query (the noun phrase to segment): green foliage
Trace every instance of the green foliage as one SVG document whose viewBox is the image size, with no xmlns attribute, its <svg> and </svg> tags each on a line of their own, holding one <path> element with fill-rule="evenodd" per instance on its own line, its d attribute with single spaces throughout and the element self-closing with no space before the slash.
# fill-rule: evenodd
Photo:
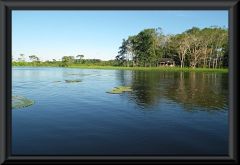
<svg viewBox="0 0 240 165">
<path fill-rule="evenodd" d="M 68 67 L 68 65 L 70 62 L 70 57 L 68 56 L 63 56 L 62 59 L 62 63 L 59 65 L 62 67 Z"/>
<path fill-rule="evenodd" d="M 39 58 L 37 56 L 33 55 L 31 55 L 30 57 L 29 55 L 30 60 L 34 62 L 37 61 L 39 61 Z"/>
<path fill-rule="evenodd" d="M 145 67 L 153 67 L 157 66 L 157 62 L 159 58 L 170 58 L 174 59 L 176 65 L 180 65 L 180 67 L 190 67 L 195 68 L 199 67 L 206 68 L 218 68 L 227 67 L 228 53 L 226 53 L 228 50 L 228 29 L 214 26 L 213 27 L 201 29 L 194 27 L 180 34 L 172 35 L 163 35 L 161 28 L 155 29 L 145 29 L 139 32 L 137 35 L 128 37 L 128 40 L 123 39 L 122 46 L 119 47 L 120 51 L 116 58 L 119 62 L 119 66 L 128 66 L 132 61 L 132 66 Z M 132 58 L 128 57 L 132 54 Z"/>
<path fill-rule="evenodd" d="M 84 55 L 78 55 L 75 57 L 80 59 L 76 59 L 75 62 L 77 63 L 81 63 L 81 59 L 85 58 L 84 57 Z"/>
</svg>

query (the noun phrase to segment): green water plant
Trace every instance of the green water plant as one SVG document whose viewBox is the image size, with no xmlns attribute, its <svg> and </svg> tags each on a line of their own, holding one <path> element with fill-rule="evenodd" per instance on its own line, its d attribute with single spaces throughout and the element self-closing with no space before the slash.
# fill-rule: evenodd
<svg viewBox="0 0 240 165">
<path fill-rule="evenodd" d="M 81 82 L 83 81 L 81 80 L 65 80 L 67 84 L 68 83 Z"/>
<path fill-rule="evenodd" d="M 22 96 L 18 95 L 14 95 L 13 97 L 12 95 L 12 109 L 16 108 L 20 108 L 27 107 L 35 103 L 35 101 L 33 100 L 27 99 Z"/>
<path fill-rule="evenodd" d="M 54 82 L 61 82 L 61 80 L 54 80 Z"/>
<path fill-rule="evenodd" d="M 106 91 L 106 93 L 113 94 L 121 94 L 123 92 L 130 92 L 134 90 L 130 87 L 126 86 L 116 86 L 118 87 L 114 87 L 114 89 L 110 91 Z"/>
</svg>

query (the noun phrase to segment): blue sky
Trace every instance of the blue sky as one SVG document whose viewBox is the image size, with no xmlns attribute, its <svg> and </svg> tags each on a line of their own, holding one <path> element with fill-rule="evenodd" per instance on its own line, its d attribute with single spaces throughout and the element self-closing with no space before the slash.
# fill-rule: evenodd
<svg viewBox="0 0 240 165">
<path fill-rule="evenodd" d="M 82 54 L 85 59 L 97 59 L 108 60 L 115 59 L 116 54 L 117 55 L 123 39 L 127 39 L 129 36 L 138 34 L 142 30 L 149 28 L 162 28 L 164 34 L 176 34 L 181 33 L 193 27 L 197 27 L 201 29 L 207 27 L 214 25 L 228 28 L 228 10 L 219 10 L 209 11 L 205 10 L 199 11 L 176 10 L 152 11 L 86 11 L 48 11 L 44 10 L 32 11 L 22 11 L 16 10 L 12 12 L 12 54 L 15 60 L 20 57 L 20 54 L 24 54 L 27 61 L 29 61 L 29 55 L 35 55 L 44 61 L 54 59 L 58 60 L 65 56 L 75 56 Z"/>
</svg>

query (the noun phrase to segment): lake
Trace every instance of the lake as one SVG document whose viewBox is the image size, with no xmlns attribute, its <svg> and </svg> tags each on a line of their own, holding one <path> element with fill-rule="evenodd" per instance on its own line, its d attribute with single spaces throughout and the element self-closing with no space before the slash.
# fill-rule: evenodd
<svg viewBox="0 0 240 165">
<path fill-rule="evenodd" d="M 148 155 L 157 156 L 174 155 L 178 156 L 187 155 L 228 155 L 228 73 L 169 72 L 153 71 L 113 70 L 60 68 L 48 67 L 12 67 L 12 95 L 20 95 L 36 102 L 28 107 L 12 109 L 12 155 L 94 155 L 98 156 L 105 155 Z M 131 86 L 134 91 L 118 94 L 105 93 L 117 86 Z M 79 78 L 83 82 L 67 83 L 64 80 L 74 80 Z M 53 82 L 57 80 L 62 82 Z"/>
</svg>

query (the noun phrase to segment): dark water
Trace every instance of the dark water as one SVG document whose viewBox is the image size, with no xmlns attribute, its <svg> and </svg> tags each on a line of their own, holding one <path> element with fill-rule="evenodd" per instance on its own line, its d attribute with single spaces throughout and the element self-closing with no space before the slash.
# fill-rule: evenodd
<svg viewBox="0 0 240 165">
<path fill-rule="evenodd" d="M 12 154 L 15 155 L 181 155 L 228 155 L 228 74 L 224 73 L 198 73 L 192 72 L 188 73 L 178 72 L 138 71 L 83 69 L 55 68 L 21 67 L 13 67 L 12 72 L 12 95 L 21 95 L 29 99 L 35 100 L 35 104 L 31 106 L 12 110 Z M 129 93 L 127 92 L 120 94 L 109 94 L 105 92 L 111 90 L 116 86 L 122 85 L 133 87 L 133 92 Z M 81 83 L 65 83 L 65 79 L 82 79 Z M 54 82 L 54 80 L 61 80 L 61 82 Z"/>
</svg>

